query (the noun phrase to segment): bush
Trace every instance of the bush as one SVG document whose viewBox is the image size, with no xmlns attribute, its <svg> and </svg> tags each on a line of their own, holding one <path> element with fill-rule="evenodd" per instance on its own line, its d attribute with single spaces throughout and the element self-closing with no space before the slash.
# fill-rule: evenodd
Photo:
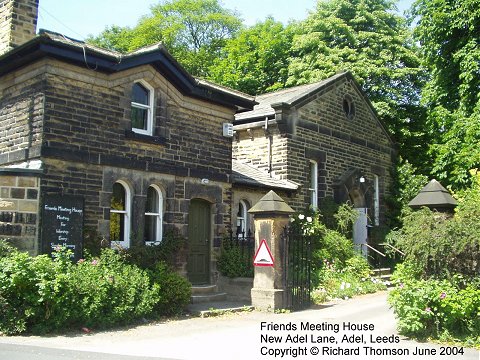
<svg viewBox="0 0 480 360">
<path fill-rule="evenodd" d="M 356 295 L 371 293 L 386 289 L 386 285 L 376 278 L 371 277 L 372 272 L 368 263 L 363 257 L 357 255 L 347 260 L 344 265 L 340 266 L 338 262 L 334 262 L 324 261 L 324 266 L 318 271 L 317 275 L 320 285 L 313 291 L 312 296 L 314 303 L 320 303 L 335 298 L 350 298 Z"/>
<path fill-rule="evenodd" d="M 181 313 L 189 303 L 191 298 L 191 285 L 185 278 L 173 271 L 164 263 L 159 262 L 154 270 L 149 270 L 148 272 L 151 282 L 158 285 L 160 288 L 158 301 L 154 307 L 154 314 L 163 316 L 168 315 L 177 315 Z"/>
<path fill-rule="evenodd" d="M 332 215 L 336 222 L 336 230 L 328 228 L 322 221 L 323 218 L 321 214 L 314 212 L 310 212 L 305 215 L 299 214 L 293 217 L 291 226 L 295 232 L 311 238 L 312 254 L 312 265 L 315 270 L 321 268 L 324 260 L 335 261 L 344 264 L 346 260 L 354 256 L 355 254 L 352 240 L 345 237 L 350 232 L 352 224 L 355 220 L 354 216 L 358 216 L 350 206 L 345 204 L 338 207 L 336 213 Z"/>
<path fill-rule="evenodd" d="M 251 249 L 247 243 L 242 243 L 242 240 L 237 241 L 230 241 L 229 239 L 225 239 L 222 244 L 219 256 L 217 260 L 217 268 L 221 274 L 230 278 L 241 277 L 254 277 L 253 258 L 253 254 L 251 250 L 253 250 L 253 244 Z"/>
<path fill-rule="evenodd" d="M 145 317 L 176 314 L 188 303 L 190 296 L 190 284 L 163 264 L 158 265 L 154 270 L 146 271 L 125 262 L 123 257 L 112 249 L 103 249 L 100 256 L 83 259 L 74 264 L 70 261 L 70 252 L 62 250 L 54 253 L 54 259 L 44 255 L 35 257 L 13 250 L 8 254 L 0 257 L 0 332 L 6 334 L 16 334 L 28 331 L 37 333 L 54 331 L 72 327 L 86 327 L 103 328 L 130 323 Z"/>
<path fill-rule="evenodd" d="M 479 315 L 480 303 L 480 288 L 459 275 L 447 280 L 423 279 L 419 280 L 415 279 L 415 269 L 409 264 L 400 264 L 397 269 L 393 278 L 397 285 L 389 294 L 389 302 L 399 320 L 398 325 L 399 332 L 405 335 L 420 338 L 438 338 L 451 341 L 457 338 L 462 339 L 469 345 L 480 346 L 480 319 Z"/>
<path fill-rule="evenodd" d="M 440 279 L 445 278 L 450 278 L 457 273 L 472 277 L 478 276 L 480 272 L 480 238 L 477 234 L 480 234 L 480 174 L 478 174 L 472 188 L 461 194 L 456 212 L 452 219 L 442 214 L 424 208 L 418 211 L 409 211 L 404 216 L 402 229 L 392 232 L 389 236 L 388 241 L 394 244 L 406 253 L 406 260 L 417 266 L 419 272 L 423 278 L 435 277 Z"/>
<path fill-rule="evenodd" d="M 320 243 L 315 246 L 312 255 L 313 261 L 318 269 L 324 260 L 334 261 L 341 265 L 344 265 L 348 259 L 352 258 L 355 254 L 352 240 L 348 239 L 337 231 L 326 229 Z"/>
<path fill-rule="evenodd" d="M 44 330 L 44 328 L 53 327 L 60 322 L 64 322 L 67 316 L 59 314 L 65 306 L 65 312 L 70 310 L 68 299 L 69 293 L 65 293 L 66 285 L 66 277 L 56 275 L 66 271 L 68 264 L 63 257 L 58 257 L 53 261 L 46 254 L 33 258 L 26 253 L 21 253 L 13 250 L 9 255 L 0 258 L 0 332 L 7 334 L 14 334 L 34 329 L 38 331 Z"/>
<path fill-rule="evenodd" d="M 164 236 L 160 244 L 148 246 L 142 245 L 134 245 L 127 249 L 120 249 L 120 252 L 124 255 L 127 262 L 135 265 L 143 269 L 147 269 L 154 270 L 159 262 L 163 262 L 171 266 L 175 266 L 175 257 L 182 248 L 186 240 L 175 230 L 165 232 Z"/>
<path fill-rule="evenodd" d="M 0 239 L 0 258 L 5 257 L 11 254 L 15 249 L 15 248 L 10 245 L 7 240 L 3 239 Z"/>
<path fill-rule="evenodd" d="M 160 294 L 160 287 L 156 284 L 151 282 L 147 273 L 135 266 L 124 263 L 123 258 L 112 249 L 103 249 L 99 258 L 92 258 L 81 261 L 76 265 L 72 266 L 68 275 L 68 289 L 73 292 L 74 296 L 72 300 L 74 308 L 81 309 L 72 315 L 69 322 L 78 326 L 96 327 L 103 328 L 130 323 L 135 320 L 148 316 L 152 313 L 155 305 L 158 301 Z"/>
<path fill-rule="evenodd" d="M 475 179 L 471 188 L 459 195 L 459 204 L 453 217 L 448 217 L 425 208 L 415 212 L 409 211 L 404 214 L 403 228 L 392 233 L 389 240 L 395 242 L 406 254 L 405 264 L 398 265 L 393 277 L 398 286 L 389 294 L 389 300 L 399 321 L 398 326 L 400 332 L 406 335 L 421 338 L 431 337 L 445 341 L 460 341 L 469 346 L 480 346 L 480 281 L 478 277 L 480 270 L 480 194 L 480 174 L 474 173 Z"/>
<path fill-rule="evenodd" d="M 366 259 L 356 254 L 352 240 L 347 237 L 351 232 L 352 226 L 359 214 L 351 206 L 344 204 L 336 208 L 336 213 L 327 215 L 335 225 L 335 229 L 329 228 L 322 222 L 323 218 L 322 214 L 313 213 L 306 215 L 300 214 L 292 218 L 292 226 L 295 231 L 311 238 L 312 250 L 312 285 L 315 289 L 312 294 L 313 302 L 320 303 L 333 298 L 345 298 L 386 289 L 386 285 L 371 276 L 371 269 Z M 328 208 L 333 209 L 333 205 Z"/>
</svg>

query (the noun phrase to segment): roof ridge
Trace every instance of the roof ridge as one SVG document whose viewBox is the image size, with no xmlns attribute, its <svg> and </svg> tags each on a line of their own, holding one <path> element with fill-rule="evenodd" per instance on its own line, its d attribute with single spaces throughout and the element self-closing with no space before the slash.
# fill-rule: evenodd
<svg viewBox="0 0 480 360">
<path fill-rule="evenodd" d="M 262 94 L 256 95 L 256 97 L 267 96 L 275 95 L 283 93 L 292 92 L 304 87 L 308 87 L 322 82 L 326 80 L 324 80 L 316 82 L 307 84 L 303 84 L 285 88 L 279 89 L 281 90 L 276 90 L 271 92 L 267 92 Z"/>
<path fill-rule="evenodd" d="M 301 88 L 306 88 L 312 86 L 312 87 L 332 80 L 338 77 L 345 75 L 349 71 L 343 71 L 345 72 L 340 72 L 328 77 L 321 80 L 316 81 L 304 84 L 302 84 L 273 91 L 257 95 L 256 97 L 273 95 L 275 94 L 279 94 L 283 92 L 287 92 L 291 91 L 292 92 L 300 89 Z"/>
</svg>

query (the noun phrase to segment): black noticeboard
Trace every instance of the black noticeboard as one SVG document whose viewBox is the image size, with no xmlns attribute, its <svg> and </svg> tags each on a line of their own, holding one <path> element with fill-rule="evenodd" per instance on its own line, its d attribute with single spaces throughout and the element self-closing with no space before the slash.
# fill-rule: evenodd
<svg viewBox="0 0 480 360">
<path fill-rule="evenodd" d="M 42 208 L 42 224 L 41 229 L 43 249 L 44 253 L 51 254 L 54 249 L 58 246 L 65 247 L 73 251 L 75 259 L 80 259 L 82 254 L 83 240 L 84 198 L 77 196 L 69 196 L 47 195 L 43 197 Z"/>
</svg>

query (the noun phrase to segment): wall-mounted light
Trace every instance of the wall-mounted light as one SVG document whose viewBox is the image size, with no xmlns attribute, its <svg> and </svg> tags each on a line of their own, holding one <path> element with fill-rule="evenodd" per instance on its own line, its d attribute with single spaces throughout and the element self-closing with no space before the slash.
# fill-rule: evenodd
<svg viewBox="0 0 480 360">
<path fill-rule="evenodd" d="M 361 183 L 365 183 L 366 180 L 364 176 L 362 176 L 364 175 L 360 176 L 359 181 Z"/>
<path fill-rule="evenodd" d="M 202 179 L 201 180 L 201 184 L 205 185 L 209 184 L 209 180 L 210 179 L 204 178 Z"/>
</svg>

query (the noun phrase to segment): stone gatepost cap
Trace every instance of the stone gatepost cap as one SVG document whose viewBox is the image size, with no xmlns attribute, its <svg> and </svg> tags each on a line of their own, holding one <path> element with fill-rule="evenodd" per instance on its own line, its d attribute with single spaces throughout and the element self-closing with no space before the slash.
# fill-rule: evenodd
<svg viewBox="0 0 480 360">
<path fill-rule="evenodd" d="M 274 213 L 293 214 L 295 211 L 279 196 L 272 190 L 271 190 L 254 205 L 248 212 L 252 214 L 270 213 Z"/>
</svg>

